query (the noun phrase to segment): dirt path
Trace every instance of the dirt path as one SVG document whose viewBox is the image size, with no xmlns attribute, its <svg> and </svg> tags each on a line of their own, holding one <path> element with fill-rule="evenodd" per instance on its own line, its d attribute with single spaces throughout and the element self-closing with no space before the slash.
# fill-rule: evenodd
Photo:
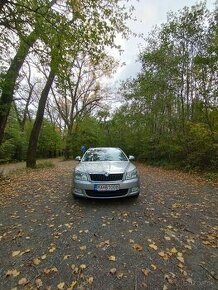
<svg viewBox="0 0 218 290">
<path fill-rule="evenodd" d="M 141 175 L 142 191 L 138 200 L 127 199 L 102 201 L 82 200 L 74 201 L 70 193 L 72 169 L 75 163 L 71 162 L 57 162 L 56 168 L 24 171 L 0 182 L 0 289 L 94 289 L 99 290 L 176 289 L 207 289 L 214 290 L 218 288 L 218 280 L 217 222 L 218 220 L 217 187 L 211 183 L 201 181 L 182 173 L 139 165 Z"/>
</svg>

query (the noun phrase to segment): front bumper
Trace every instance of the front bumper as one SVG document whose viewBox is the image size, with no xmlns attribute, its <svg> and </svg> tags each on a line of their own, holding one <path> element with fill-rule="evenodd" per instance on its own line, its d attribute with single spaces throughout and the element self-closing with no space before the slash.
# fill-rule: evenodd
<svg viewBox="0 0 218 290">
<path fill-rule="evenodd" d="M 73 181 L 72 191 L 73 195 L 77 196 L 78 197 L 105 199 L 118 198 L 138 195 L 140 191 L 139 178 L 127 180 L 123 181 L 103 182 L 84 181 L 76 180 Z M 93 188 L 97 184 L 119 184 L 119 190 L 113 191 L 98 191 Z"/>
</svg>

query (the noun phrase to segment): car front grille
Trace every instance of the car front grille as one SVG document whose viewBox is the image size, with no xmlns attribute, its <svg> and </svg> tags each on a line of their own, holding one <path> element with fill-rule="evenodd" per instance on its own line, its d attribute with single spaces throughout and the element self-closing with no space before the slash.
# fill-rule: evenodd
<svg viewBox="0 0 218 290">
<path fill-rule="evenodd" d="M 113 191 L 100 191 L 90 190 L 86 190 L 86 194 L 91 197 L 106 197 L 104 198 L 111 197 L 117 197 L 115 196 L 119 197 L 127 195 L 128 191 L 128 189 L 119 189 L 121 190 Z"/>
<path fill-rule="evenodd" d="M 123 176 L 123 174 L 110 174 L 106 176 L 105 174 L 90 174 L 90 177 L 92 181 L 113 181 L 122 180 Z"/>
</svg>

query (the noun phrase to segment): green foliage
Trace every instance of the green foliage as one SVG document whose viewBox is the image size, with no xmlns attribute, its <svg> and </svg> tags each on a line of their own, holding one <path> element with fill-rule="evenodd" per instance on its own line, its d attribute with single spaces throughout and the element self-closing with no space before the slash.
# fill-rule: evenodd
<svg viewBox="0 0 218 290">
<path fill-rule="evenodd" d="M 214 170 L 218 168 L 218 154 L 217 147 L 214 143 L 211 133 L 207 126 L 205 124 L 197 123 L 199 124 L 187 123 L 187 132 L 185 136 L 182 141 L 184 150 L 184 159 L 182 163 L 186 169 L 192 168 L 201 170 L 212 169 Z"/>
<path fill-rule="evenodd" d="M 153 164 L 182 166 L 187 169 L 208 170 L 217 170 L 218 119 L 217 114 L 217 68 L 218 64 L 214 48 L 216 43 L 217 27 L 214 15 L 207 10 L 205 4 L 200 4 L 189 8 L 185 8 L 178 13 L 170 13 L 168 22 L 152 32 L 146 41 L 145 49 L 140 54 L 139 58 L 142 65 L 142 71 L 134 80 L 129 79 L 122 84 L 121 91 L 126 102 L 114 115 L 110 123 L 109 131 L 113 133 L 114 139 L 110 139 L 115 143 L 134 154 L 140 159 Z"/>
<path fill-rule="evenodd" d="M 16 120 L 13 116 L 10 116 L 10 119 L 7 126 L 5 134 L 5 138 L 4 141 L 0 147 L 0 158 L 1 162 L 8 162 L 13 160 L 20 161 L 24 160 L 25 158 L 25 154 L 27 146 L 27 141 L 25 135 L 20 129 L 19 125 Z"/>
<path fill-rule="evenodd" d="M 104 132 L 101 127 L 99 123 L 95 118 L 90 116 L 85 116 L 82 120 L 78 120 L 76 126 L 75 130 L 71 136 L 71 147 L 72 153 L 74 157 L 77 155 L 81 155 L 81 146 L 84 145 L 88 148 L 90 147 L 103 146 L 105 145 L 105 139 Z"/>
<path fill-rule="evenodd" d="M 56 152 L 62 150 L 62 138 L 60 130 L 58 129 L 52 124 L 49 121 L 45 120 L 44 120 L 39 139 L 38 144 L 38 156 L 43 157 L 54 157 L 56 156 Z"/>
</svg>

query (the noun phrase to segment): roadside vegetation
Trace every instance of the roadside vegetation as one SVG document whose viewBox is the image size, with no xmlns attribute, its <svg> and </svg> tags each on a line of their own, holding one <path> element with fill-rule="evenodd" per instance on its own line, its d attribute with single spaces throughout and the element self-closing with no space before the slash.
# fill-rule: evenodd
<svg viewBox="0 0 218 290">
<path fill-rule="evenodd" d="M 92 146 L 115 146 L 120 147 L 129 154 L 134 154 L 137 160 L 160 166 L 207 172 L 208 179 L 217 177 L 218 159 L 218 89 L 217 85 L 218 73 L 218 10 L 215 4 L 214 11 L 208 11 L 204 3 L 168 15 L 168 21 L 161 26 L 155 28 L 142 42 L 142 48 L 137 58 L 142 66 L 141 72 L 135 77 L 124 81 L 116 93 L 105 85 L 104 79 L 111 76 L 118 66 L 117 61 L 107 53 L 108 48 L 116 47 L 114 39 L 117 33 L 128 38 L 129 31 L 125 21 L 131 17 L 131 9 L 117 1 L 93 1 L 90 7 L 90 1 L 67 1 L 62 4 L 57 1 L 4 1 L 0 8 L 1 56 L 2 71 L 0 77 L 1 90 L 0 109 L 0 163 L 26 160 L 28 167 L 36 168 L 36 158 L 43 158 L 63 156 L 68 159 L 80 154 L 81 145 Z M 119 99 L 121 103 L 120 107 L 114 111 L 113 101 Z"/>
</svg>

